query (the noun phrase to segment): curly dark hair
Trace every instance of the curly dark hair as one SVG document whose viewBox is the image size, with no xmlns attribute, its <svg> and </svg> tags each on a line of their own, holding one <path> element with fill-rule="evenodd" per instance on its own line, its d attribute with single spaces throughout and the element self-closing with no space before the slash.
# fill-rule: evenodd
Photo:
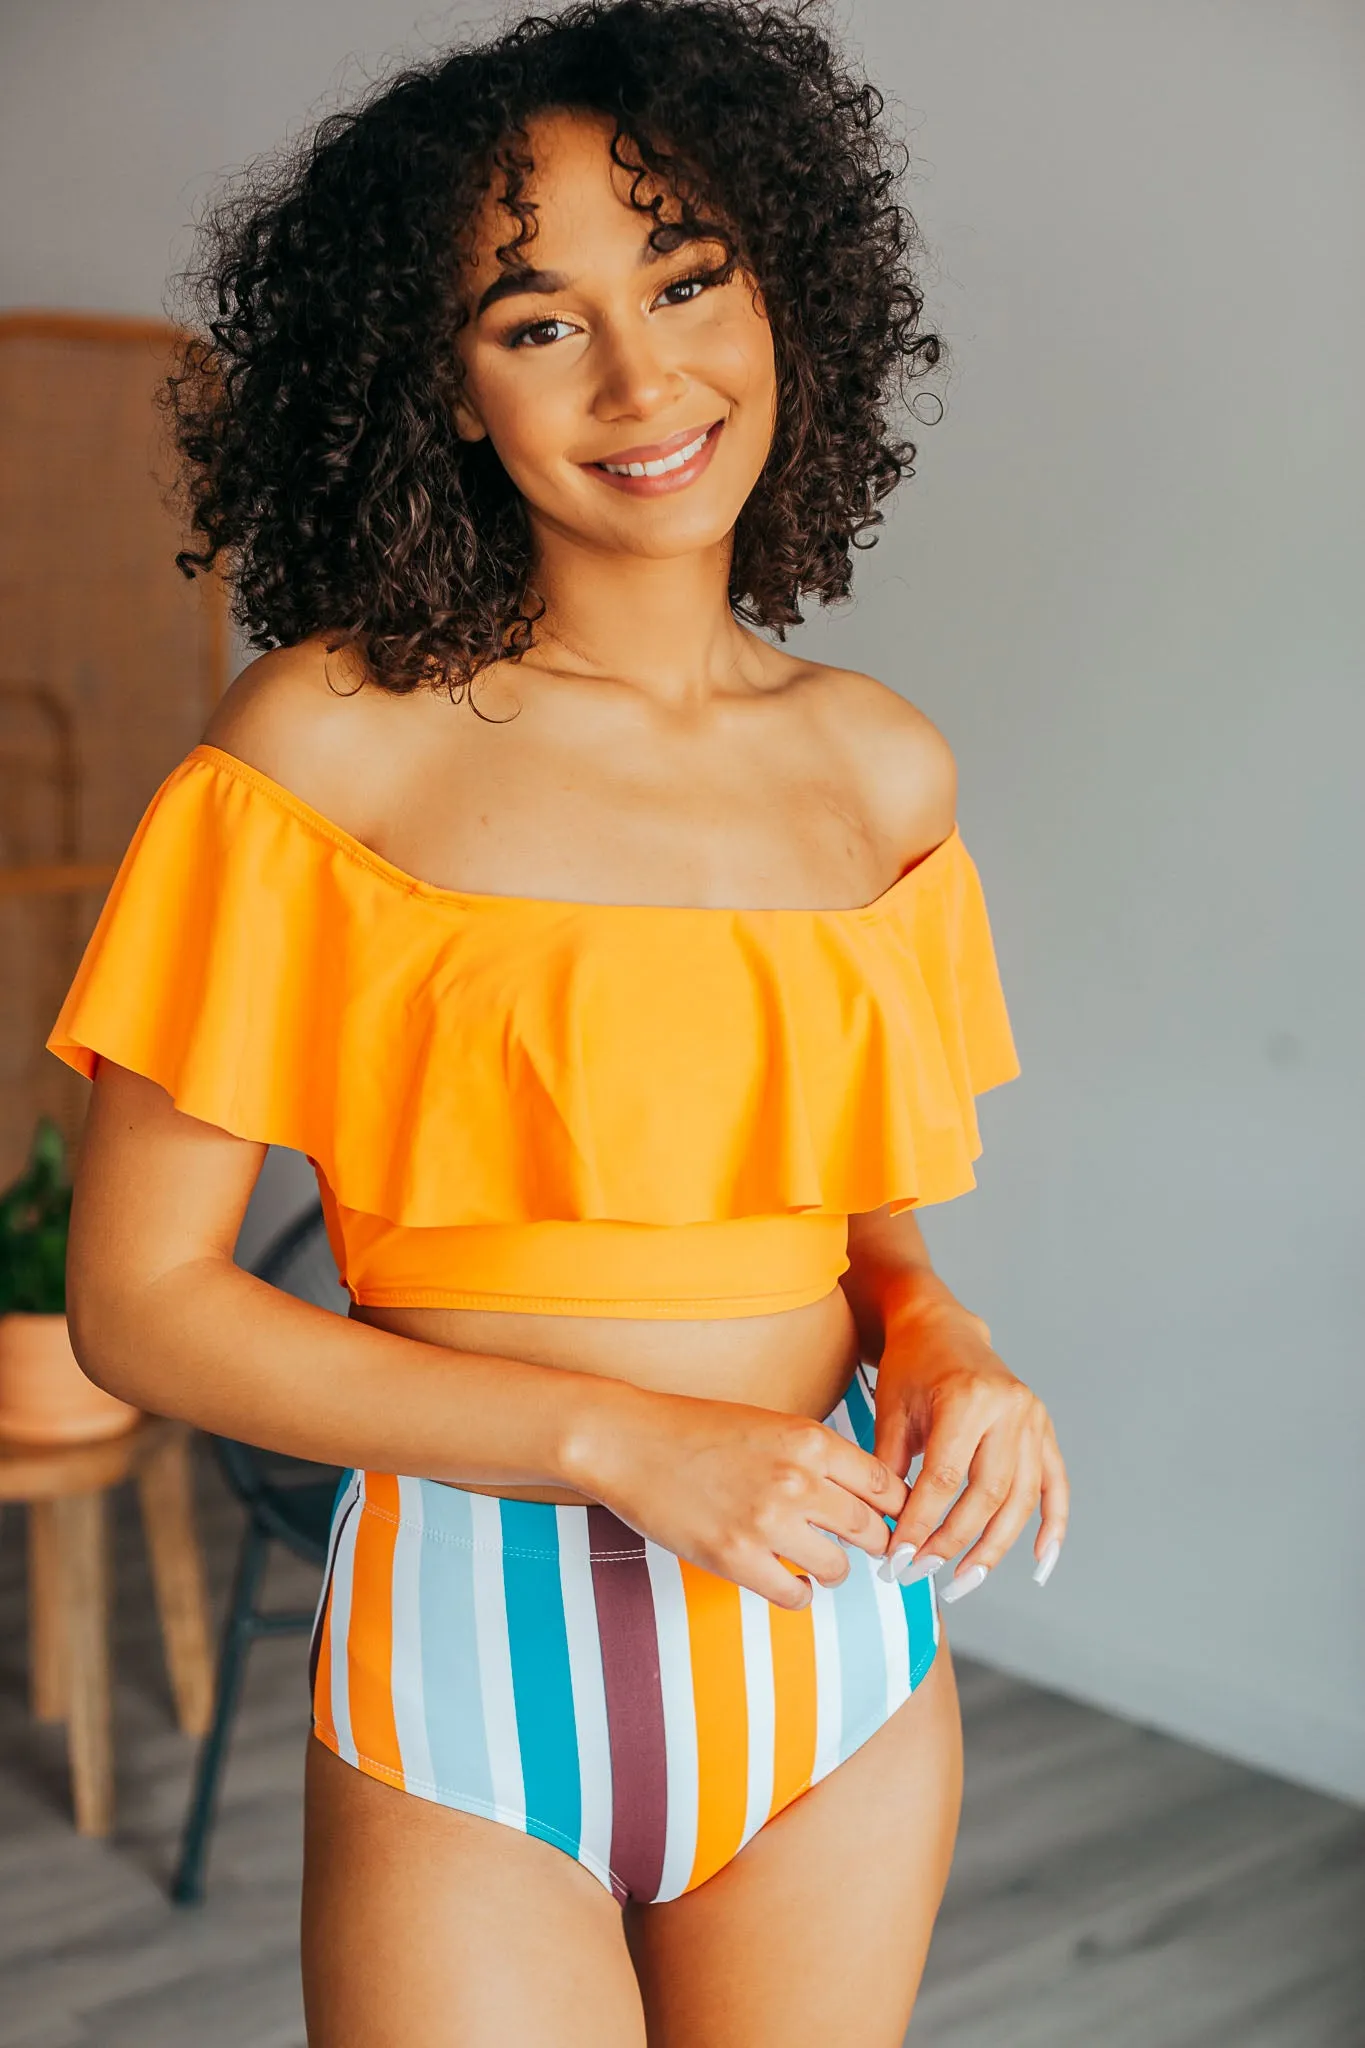
<svg viewBox="0 0 1365 2048">
<path fill-rule="evenodd" d="M 736 523 L 730 584 L 734 615 L 783 635 L 806 592 L 826 604 L 849 594 L 853 547 L 873 545 L 881 501 L 912 468 L 916 444 L 893 436 L 893 411 L 943 353 L 939 336 L 918 331 L 924 301 L 910 263 L 923 244 L 894 187 L 908 155 L 882 128 L 883 96 L 848 70 L 811 17 L 818 0 L 575 0 L 552 18 L 528 16 L 491 41 L 454 50 L 378 83 L 354 106 L 324 118 L 303 146 L 260 163 L 204 219 L 200 257 L 184 277 L 193 313 L 164 397 L 184 461 L 193 545 L 176 556 L 186 576 L 226 558 L 237 619 L 251 645 L 266 649 L 324 631 L 334 647 L 358 642 L 376 682 L 399 694 L 427 684 L 463 692 L 486 665 L 524 653 L 538 615 L 527 509 L 489 443 L 460 440 L 452 417 L 462 366 L 451 340 L 467 317 L 459 282 L 471 224 L 496 175 L 517 230 L 497 254 L 507 264 L 534 232 L 533 209 L 521 196 L 531 163 L 525 124 L 540 111 L 577 107 L 614 121 L 613 155 L 633 176 L 631 202 L 654 217 L 650 241 L 669 248 L 659 188 L 673 195 L 687 229 L 716 236 L 734 269 L 758 282 L 771 326 L 777 371 L 777 418 L 767 462 Z"/>
</svg>

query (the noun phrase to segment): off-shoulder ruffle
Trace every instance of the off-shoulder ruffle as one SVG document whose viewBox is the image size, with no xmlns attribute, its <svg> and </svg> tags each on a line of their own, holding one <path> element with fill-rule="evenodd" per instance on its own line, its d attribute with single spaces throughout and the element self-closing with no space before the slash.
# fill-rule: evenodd
<svg viewBox="0 0 1365 2048">
<path fill-rule="evenodd" d="M 314 1160 L 341 1205 L 410 1226 L 602 1219 L 671 1225 L 792 1212 L 850 1213 L 946 1200 L 972 1186 L 980 1142 L 973 1098 L 1018 1072 L 977 871 L 957 831 L 874 903 L 855 911 L 735 910 L 583 904 L 442 890 L 404 875 L 266 776 L 212 746 L 198 745 L 165 779 L 140 819 L 46 1046 L 88 1077 L 99 1054 L 159 1082 L 182 1111 L 247 1139 L 294 1147 Z"/>
</svg>

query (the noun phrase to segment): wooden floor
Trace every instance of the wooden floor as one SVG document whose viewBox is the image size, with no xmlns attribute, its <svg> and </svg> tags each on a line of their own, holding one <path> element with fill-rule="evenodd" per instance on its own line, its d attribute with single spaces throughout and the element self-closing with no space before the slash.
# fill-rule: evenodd
<svg viewBox="0 0 1365 2048">
<path fill-rule="evenodd" d="M 910 2041 L 914 2048 L 1365 2048 L 1365 1813 L 958 1659 L 968 1754 L 963 1830 Z M 22 1518 L 12 1510 L 0 1528 L 0 2048 L 303 2048 L 296 1960 L 300 1768 L 306 1721 L 302 1639 L 257 1644 L 212 1857 L 208 1906 L 186 1913 L 163 1895 L 189 1780 L 192 1747 L 174 1731 L 135 1522 L 121 1512 L 116 1633 L 119 1832 L 107 1846 L 78 1840 L 69 1827 L 61 1734 L 31 1727 L 24 1706 Z M 201 1515 L 220 1601 L 238 1527 L 235 1510 L 206 1466 Z M 310 1601 L 314 1575 L 285 1561 L 271 1590 L 284 1602 Z"/>
</svg>

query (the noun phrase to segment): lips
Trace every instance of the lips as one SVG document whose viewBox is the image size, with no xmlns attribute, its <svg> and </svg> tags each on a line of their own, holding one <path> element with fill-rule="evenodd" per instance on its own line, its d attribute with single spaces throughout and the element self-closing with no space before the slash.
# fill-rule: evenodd
<svg viewBox="0 0 1365 2048">
<path fill-rule="evenodd" d="M 641 464 L 661 460 L 694 442 L 710 431 L 718 422 L 702 423 L 680 431 L 662 441 L 630 447 L 596 458 L 590 466 L 598 467 L 607 464 L 622 466 L 634 463 Z"/>
<path fill-rule="evenodd" d="M 724 419 L 705 427 L 690 428 L 659 442 L 625 450 L 581 466 L 605 487 L 638 499 L 650 499 L 685 489 L 697 480 L 709 466 L 724 429 Z"/>
</svg>

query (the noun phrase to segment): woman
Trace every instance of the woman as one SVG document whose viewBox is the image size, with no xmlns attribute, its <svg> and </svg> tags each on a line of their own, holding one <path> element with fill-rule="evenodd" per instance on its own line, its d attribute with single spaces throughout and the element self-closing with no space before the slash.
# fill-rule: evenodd
<svg viewBox="0 0 1365 2048">
<path fill-rule="evenodd" d="M 576 7 L 392 80 L 217 217 L 205 324 L 172 389 L 205 564 L 226 551 L 254 660 L 144 814 L 48 1044 L 94 1081 L 72 1220 L 70 1322 L 81 1364 L 113 1393 L 214 1430 L 345 1467 L 316 1639 L 306 1794 L 304 1985 L 313 2048 L 495 2043 L 891 2046 L 908 2022 L 952 1852 L 961 1792 L 960 1715 L 937 1606 L 977 1586 L 1043 1505 L 1033 1549 L 1044 1581 L 1066 1532 L 1067 1481 L 1047 1412 L 931 1269 L 913 1209 L 971 1186 L 976 1094 L 1016 1071 L 975 872 L 957 833 L 950 750 L 897 689 L 782 649 L 800 595 L 846 595 L 852 548 L 915 452 L 888 428 L 897 381 L 933 364 L 876 98 L 797 12 L 629 0 Z M 269 1141 L 310 1155 L 351 1305 L 347 1325 L 238 1271 L 231 1251 Z"/>
</svg>

